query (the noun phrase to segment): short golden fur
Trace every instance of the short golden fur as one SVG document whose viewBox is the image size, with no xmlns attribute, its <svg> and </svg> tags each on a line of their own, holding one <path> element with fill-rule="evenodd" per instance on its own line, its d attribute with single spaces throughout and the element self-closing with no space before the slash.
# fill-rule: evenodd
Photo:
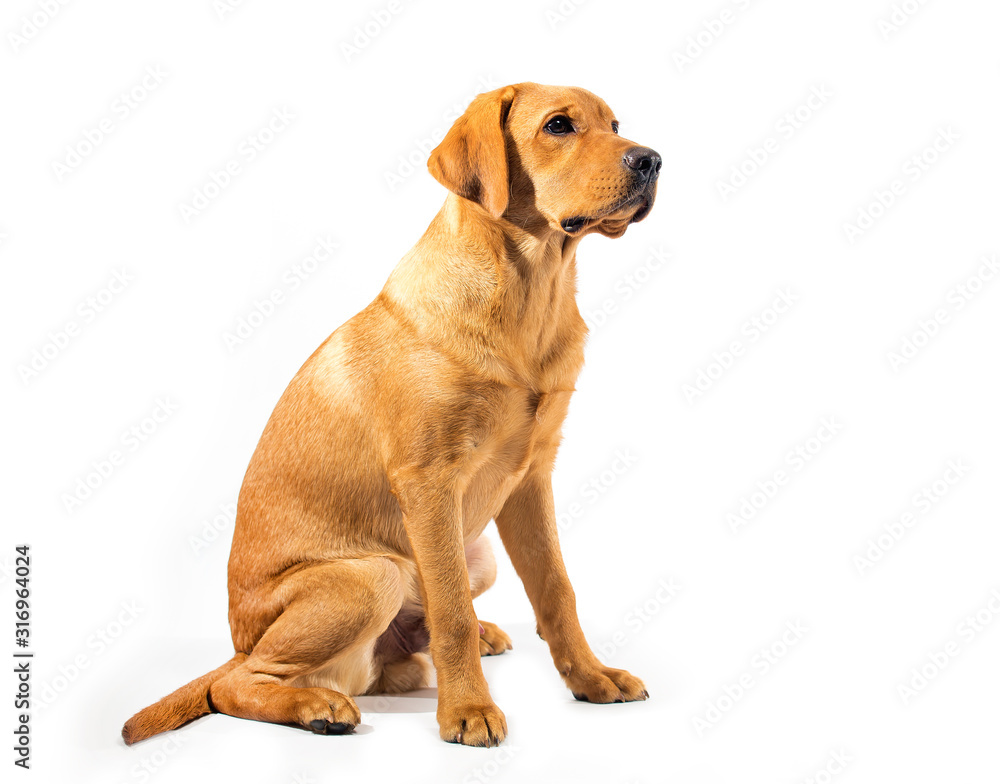
<svg viewBox="0 0 1000 784">
<path fill-rule="evenodd" d="M 613 114 L 603 101 L 585 90 L 523 83 L 479 95 L 431 155 L 428 169 L 452 193 L 415 247 L 401 260 L 375 301 L 333 333 L 302 366 L 279 401 L 260 439 L 241 489 L 229 568 L 230 624 L 236 653 L 228 663 L 138 713 L 126 723 L 121 734 L 129 745 L 213 711 L 245 718 L 296 725 L 321 733 L 350 732 L 362 719 L 352 695 L 410 690 L 427 684 L 432 658 L 438 682 L 438 721 L 442 739 L 480 746 L 495 745 L 507 734 L 504 715 L 492 701 L 478 657 L 512 647 L 504 631 L 476 617 L 471 600 L 495 581 L 495 563 L 484 529 L 492 518 L 534 609 L 539 633 L 548 643 L 556 667 L 577 699 L 600 703 L 646 699 L 640 679 L 598 661 L 584 638 L 558 543 L 550 477 L 567 408 L 582 362 L 586 328 L 576 305 L 576 249 L 581 237 L 595 231 L 615 238 L 648 213 L 655 195 L 660 156 L 619 136 Z"/>
</svg>

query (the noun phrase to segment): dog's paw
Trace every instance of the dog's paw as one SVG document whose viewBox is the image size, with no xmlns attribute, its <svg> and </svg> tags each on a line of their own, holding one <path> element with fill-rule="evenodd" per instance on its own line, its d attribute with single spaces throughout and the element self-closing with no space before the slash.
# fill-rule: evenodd
<svg viewBox="0 0 1000 784">
<path fill-rule="evenodd" d="M 577 700 L 596 703 L 609 703 L 639 701 L 647 699 L 649 695 L 642 681 L 625 670 L 604 667 L 598 670 L 590 672 L 573 672 L 566 678 L 568 686 Z"/>
<path fill-rule="evenodd" d="M 441 738 L 446 741 L 470 746 L 487 747 L 497 746 L 505 739 L 507 732 L 506 720 L 504 714 L 495 704 L 490 703 L 483 705 L 465 705 L 450 709 L 439 709 L 438 716 Z"/>
<path fill-rule="evenodd" d="M 494 624 L 486 621 L 478 621 L 481 628 L 479 639 L 480 656 L 497 655 L 501 654 L 505 651 L 513 648 L 512 641 L 508 634 Z"/>
<path fill-rule="evenodd" d="M 361 711 L 351 697 L 329 689 L 319 688 L 303 688 L 298 707 L 299 724 L 317 734 L 350 734 L 361 721 Z"/>
</svg>

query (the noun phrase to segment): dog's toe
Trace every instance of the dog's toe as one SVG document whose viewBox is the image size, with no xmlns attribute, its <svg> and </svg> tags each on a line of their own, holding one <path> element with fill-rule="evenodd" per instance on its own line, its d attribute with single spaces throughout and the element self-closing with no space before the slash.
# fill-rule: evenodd
<svg viewBox="0 0 1000 784">
<path fill-rule="evenodd" d="M 511 639 L 508 634 L 494 624 L 486 621 L 480 621 L 479 623 L 482 630 L 480 634 L 479 647 L 481 656 L 496 655 L 502 654 L 505 651 L 513 648 Z"/>
</svg>

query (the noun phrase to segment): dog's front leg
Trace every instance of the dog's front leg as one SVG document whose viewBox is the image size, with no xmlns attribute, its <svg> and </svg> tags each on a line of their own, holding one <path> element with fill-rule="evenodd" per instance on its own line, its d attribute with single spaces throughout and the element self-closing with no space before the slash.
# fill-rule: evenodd
<svg viewBox="0 0 1000 784">
<path fill-rule="evenodd" d="M 495 521 L 504 545 L 521 580 L 535 612 L 539 633 L 548 644 L 556 667 L 577 699 L 599 703 L 644 700 L 649 696 L 642 681 L 626 671 L 604 666 L 593 653 L 585 638 L 578 619 L 575 595 L 566 571 L 559 546 L 550 477 L 548 473 L 530 472 L 510 496 Z"/>
<path fill-rule="evenodd" d="M 506 719 L 492 699 L 481 667 L 479 625 L 473 606 L 464 548 L 460 494 L 449 487 L 450 481 L 410 473 L 395 477 L 394 492 L 403 512 L 404 525 L 413 550 L 419 572 L 430 636 L 430 648 L 437 675 L 438 693 L 437 717 L 442 740 L 474 746 L 496 746 L 506 737 Z"/>
</svg>

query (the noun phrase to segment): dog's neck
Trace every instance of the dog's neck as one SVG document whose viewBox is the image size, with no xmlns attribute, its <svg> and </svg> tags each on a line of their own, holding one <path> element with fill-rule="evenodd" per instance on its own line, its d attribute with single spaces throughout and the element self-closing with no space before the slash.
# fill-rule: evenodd
<svg viewBox="0 0 1000 784">
<path fill-rule="evenodd" d="M 480 205 L 452 193 L 417 245 L 401 260 L 382 293 L 427 339 L 483 373 L 498 380 L 543 391 L 572 387 L 582 363 L 582 349 L 586 328 L 577 308 L 575 255 L 579 240 L 539 222 L 492 218 Z"/>
</svg>

